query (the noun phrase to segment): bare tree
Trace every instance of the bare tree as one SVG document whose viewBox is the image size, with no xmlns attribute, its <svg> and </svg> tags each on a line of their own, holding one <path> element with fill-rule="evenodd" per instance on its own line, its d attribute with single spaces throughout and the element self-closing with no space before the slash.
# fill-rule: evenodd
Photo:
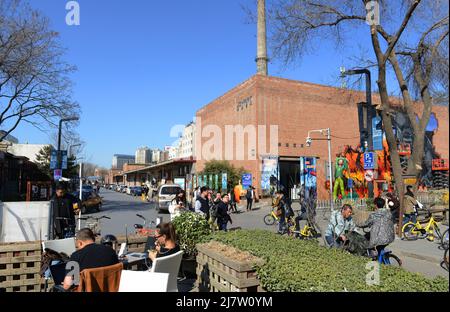
<svg viewBox="0 0 450 312">
<path fill-rule="evenodd" d="M 366 31 L 366 39 L 370 39 L 374 55 L 372 62 L 376 64 L 378 89 L 381 100 L 380 112 L 390 150 L 390 156 L 398 194 L 403 204 L 403 189 L 402 170 L 396 138 L 394 134 L 391 114 L 394 109 L 390 101 L 387 80 L 388 75 L 392 75 L 397 80 L 402 100 L 402 109 L 406 112 L 414 131 L 414 141 L 408 168 L 409 173 L 418 176 L 421 170 L 424 151 L 424 142 L 425 130 L 430 118 L 433 102 L 433 95 L 442 99 L 448 99 L 448 1 L 434 0 L 373 1 L 365 0 L 274 0 L 269 11 L 272 31 L 271 41 L 273 45 L 274 56 L 283 60 L 286 64 L 302 58 L 309 50 L 314 49 L 325 40 L 331 40 L 338 46 L 349 44 L 355 48 L 357 43 L 353 36 L 356 31 Z M 375 2 L 380 5 L 380 23 L 366 24 L 368 13 L 365 8 L 371 6 Z M 414 94 L 417 89 L 417 98 L 422 101 L 417 105 Z"/>
<path fill-rule="evenodd" d="M 0 141 L 17 128 L 20 123 L 26 122 L 42 130 L 47 125 L 55 126 L 60 118 L 79 114 L 79 105 L 73 102 L 71 95 L 72 85 L 68 75 L 76 69 L 63 61 L 64 50 L 59 46 L 57 33 L 50 30 L 48 20 L 39 13 L 31 8 L 20 0 L 1 0 L 0 5 L 0 127 L 6 131 L 0 137 Z"/>
</svg>

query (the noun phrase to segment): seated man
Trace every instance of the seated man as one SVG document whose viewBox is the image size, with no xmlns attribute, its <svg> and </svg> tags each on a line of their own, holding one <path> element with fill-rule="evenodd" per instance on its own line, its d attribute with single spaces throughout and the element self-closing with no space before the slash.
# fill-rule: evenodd
<svg viewBox="0 0 450 312">
<path fill-rule="evenodd" d="M 348 239 L 345 235 L 346 232 L 351 232 L 355 229 L 355 225 L 352 219 L 352 206 L 348 204 L 342 206 L 341 211 L 333 211 L 330 218 L 330 222 L 326 231 L 325 238 L 327 242 L 330 247 L 340 247 Z"/>
<path fill-rule="evenodd" d="M 85 269 L 97 268 L 109 266 L 119 263 L 116 252 L 111 247 L 95 243 L 95 236 L 91 229 L 86 228 L 80 230 L 76 235 L 76 243 L 77 251 L 72 254 L 69 261 L 78 263 L 79 269 L 79 274 Z M 63 287 L 65 290 L 69 290 L 73 285 L 73 270 L 72 272 L 68 272 L 64 280 Z"/>
<path fill-rule="evenodd" d="M 377 253 L 372 255 L 377 255 L 388 245 L 394 241 L 395 237 L 394 225 L 392 215 L 389 209 L 385 208 L 386 204 L 385 200 L 377 196 L 374 201 L 376 206 L 376 210 L 372 213 L 366 221 L 361 224 L 357 224 L 358 227 L 365 228 L 370 227 L 370 235 L 369 248 L 376 249 Z"/>
</svg>

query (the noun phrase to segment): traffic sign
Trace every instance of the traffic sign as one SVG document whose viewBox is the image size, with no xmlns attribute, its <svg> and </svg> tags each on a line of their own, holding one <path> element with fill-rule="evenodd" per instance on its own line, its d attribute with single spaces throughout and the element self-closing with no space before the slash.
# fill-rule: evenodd
<svg viewBox="0 0 450 312">
<path fill-rule="evenodd" d="M 62 177 L 62 170 L 60 169 L 55 169 L 54 172 L 54 179 L 55 181 L 59 181 Z"/>
<path fill-rule="evenodd" d="M 374 153 L 372 152 L 367 152 L 369 153 L 364 153 L 364 169 L 367 170 L 371 170 L 375 169 L 375 165 L 374 158 L 375 160 Z"/>
<path fill-rule="evenodd" d="M 350 177 L 347 182 L 348 189 L 352 189 L 353 187 L 353 181 Z"/>
<path fill-rule="evenodd" d="M 365 173 L 365 177 L 366 181 L 371 182 L 374 180 L 374 171 L 372 170 L 366 170 Z"/>
</svg>

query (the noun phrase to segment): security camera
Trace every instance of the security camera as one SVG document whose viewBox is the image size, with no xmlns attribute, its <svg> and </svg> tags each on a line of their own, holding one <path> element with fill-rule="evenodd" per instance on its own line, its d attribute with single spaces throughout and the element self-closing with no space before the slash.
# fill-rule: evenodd
<svg viewBox="0 0 450 312">
<path fill-rule="evenodd" d="M 310 147 L 312 143 L 312 140 L 309 136 L 306 140 L 306 146 L 309 147 Z"/>
</svg>

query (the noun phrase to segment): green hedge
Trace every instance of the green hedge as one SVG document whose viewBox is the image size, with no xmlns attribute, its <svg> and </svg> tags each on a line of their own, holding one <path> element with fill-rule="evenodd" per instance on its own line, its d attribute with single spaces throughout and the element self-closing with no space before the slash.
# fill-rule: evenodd
<svg viewBox="0 0 450 312">
<path fill-rule="evenodd" d="M 447 280 L 441 277 L 429 279 L 419 274 L 409 272 L 403 269 L 389 266 L 381 266 L 380 273 L 380 285 L 370 286 L 366 284 L 366 275 L 370 271 L 366 269 L 367 258 L 355 256 L 340 250 L 319 246 L 317 242 L 300 240 L 281 236 L 268 231 L 258 230 L 240 230 L 226 233 L 220 232 L 213 234 L 213 239 L 251 253 L 265 260 L 265 264 L 260 267 L 256 267 L 257 273 L 263 287 L 269 291 L 286 291 L 290 292 L 313 291 L 347 291 L 351 292 L 360 291 L 422 291 L 426 292 L 437 291 L 449 292 L 449 284 Z"/>
</svg>

